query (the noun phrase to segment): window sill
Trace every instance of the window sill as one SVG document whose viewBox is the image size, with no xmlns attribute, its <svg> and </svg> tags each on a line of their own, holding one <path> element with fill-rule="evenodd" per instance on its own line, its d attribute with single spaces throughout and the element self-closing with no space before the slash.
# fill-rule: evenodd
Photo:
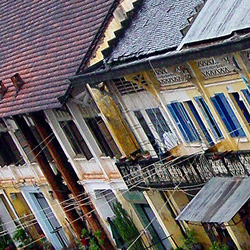
<svg viewBox="0 0 250 250">
<path fill-rule="evenodd" d="M 237 140 L 237 139 L 236 137 L 236 141 L 238 141 L 241 143 L 249 142 L 248 138 L 246 137 L 241 137 L 243 138 L 239 138 L 239 140 Z"/>
<path fill-rule="evenodd" d="M 99 156 L 101 157 L 99 158 L 104 159 L 114 159 L 109 156 L 107 156 L 103 154 Z"/>
<path fill-rule="evenodd" d="M 92 157 L 91 159 L 87 160 L 85 156 L 81 154 L 79 154 L 75 156 L 74 155 L 73 160 L 80 161 L 89 161 L 95 158 Z"/>
<path fill-rule="evenodd" d="M 201 147 L 202 146 L 202 142 L 192 142 L 188 143 L 186 142 L 187 145 L 184 147 L 196 147 L 194 148 Z"/>
</svg>

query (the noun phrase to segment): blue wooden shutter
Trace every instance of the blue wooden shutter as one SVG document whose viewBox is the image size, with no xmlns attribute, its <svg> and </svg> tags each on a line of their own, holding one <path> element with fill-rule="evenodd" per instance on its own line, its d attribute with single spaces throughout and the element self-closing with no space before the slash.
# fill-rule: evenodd
<svg viewBox="0 0 250 250">
<path fill-rule="evenodd" d="M 190 132 L 191 136 L 190 134 L 190 140 L 193 141 L 200 141 L 199 135 L 198 134 L 194 126 L 185 109 L 182 103 L 177 103 L 179 110 L 180 113 L 188 129 L 188 135 Z"/>
<path fill-rule="evenodd" d="M 172 104 L 171 104 L 167 105 L 167 106 L 171 114 L 175 121 L 183 136 L 185 141 L 188 142 L 190 142 L 189 138 L 183 127 L 181 122 L 178 117 L 177 111 L 172 107 Z"/>
<path fill-rule="evenodd" d="M 186 111 L 182 103 L 174 102 L 176 103 L 171 103 L 168 107 L 180 130 L 186 142 L 199 141 L 201 141 L 200 140 L 199 136 Z"/>
<path fill-rule="evenodd" d="M 236 136 L 240 135 L 238 136 L 242 137 L 246 136 L 237 118 L 234 113 L 225 96 L 223 93 L 215 94 L 216 98 L 220 98 L 220 99 L 228 113 L 228 121 L 231 122 L 233 129 L 234 127 L 235 133 L 234 131 L 235 136 Z"/>
<path fill-rule="evenodd" d="M 250 105 L 250 95 L 248 90 L 246 89 L 241 90 L 243 93 L 249 105 Z"/>
<path fill-rule="evenodd" d="M 246 135 L 245 134 L 233 111 L 225 97 L 223 93 L 219 93 L 221 94 L 215 94 L 215 97 L 211 97 L 211 99 L 218 112 L 222 119 L 227 129 L 232 137 L 235 137 L 239 135 L 240 137 L 244 137 Z"/>
<path fill-rule="evenodd" d="M 233 129 L 230 124 L 229 122 L 228 124 L 227 118 L 226 118 L 215 97 L 211 97 L 211 99 L 218 113 L 226 127 L 229 133 L 230 132 L 233 130 Z M 233 136 L 232 133 L 231 136 Z"/>
<path fill-rule="evenodd" d="M 188 101 L 187 103 L 196 120 L 200 127 L 202 131 L 205 136 L 206 139 L 210 146 L 213 146 L 214 144 L 211 137 L 204 124 L 197 111 L 192 102 L 193 101 Z"/>
<path fill-rule="evenodd" d="M 202 113 L 214 135 L 216 139 L 220 139 L 224 137 L 223 136 L 212 114 L 206 103 L 203 98 L 203 97 L 199 96 L 201 97 L 196 97 L 194 98 L 202 112 Z"/>
</svg>

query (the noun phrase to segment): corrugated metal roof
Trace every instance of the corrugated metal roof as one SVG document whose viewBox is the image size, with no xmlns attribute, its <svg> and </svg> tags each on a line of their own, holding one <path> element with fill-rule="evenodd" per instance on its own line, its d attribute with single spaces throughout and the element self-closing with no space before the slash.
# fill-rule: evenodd
<svg viewBox="0 0 250 250">
<path fill-rule="evenodd" d="M 230 221 L 233 217 L 240 209 L 250 197 L 250 178 L 232 178 L 214 177 L 207 183 L 184 209 L 175 220 L 183 220 L 197 222 L 214 222 L 221 223 Z"/>
<path fill-rule="evenodd" d="M 191 27 L 185 37 L 182 41 L 179 47 L 180 48 L 185 44 L 217 38 L 222 37 L 229 35 L 234 31 L 245 29 L 250 27 L 250 0 L 208 0 Z"/>
</svg>

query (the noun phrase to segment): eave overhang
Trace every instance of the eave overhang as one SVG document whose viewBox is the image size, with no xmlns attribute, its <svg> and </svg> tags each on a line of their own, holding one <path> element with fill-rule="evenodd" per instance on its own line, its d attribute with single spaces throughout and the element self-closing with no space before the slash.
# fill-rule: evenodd
<svg viewBox="0 0 250 250">
<path fill-rule="evenodd" d="M 118 65 L 109 65 L 104 69 L 97 70 L 92 72 L 84 73 L 73 77 L 69 79 L 74 86 L 78 86 L 84 84 L 95 85 L 101 82 L 113 79 L 118 78 L 131 74 L 137 73 L 143 71 L 152 70 L 152 68 L 158 68 L 167 67 L 178 64 L 202 58 L 206 58 L 214 56 L 220 56 L 224 54 L 231 53 L 236 51 L 240 51 L 249 48 L 250 34 L 240 36 L 236 35 L 222 41 L 213 42 L 208 44 L 202 45 L 198 45 L 191 48 L 186 48 L 180 51 L 176 50 L 159 55 L 155 56 L 154 55 L 146 58 L 130 61 L 126 61 L 122 62 Z"/>
</svg>

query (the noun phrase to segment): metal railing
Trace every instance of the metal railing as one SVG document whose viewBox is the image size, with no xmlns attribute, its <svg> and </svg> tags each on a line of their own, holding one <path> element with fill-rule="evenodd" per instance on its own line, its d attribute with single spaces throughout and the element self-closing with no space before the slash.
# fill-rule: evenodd
<svg viewBox="0 0 250 250">
<path fill-rule="evenodd" d="M 129 188 L 136 189 L 141 189 L 147 187 L 170 188 L 174 187 L 179 184 L 179 186 L 185 186 L 204 183 L 211 179 L 214 176 L 218 176 L 241 177 L 250 176 L 250 151 L 238 151 L 234 152 L 217 153 L 215 154 L 211 153 L 187 156 L 183 156 L 170 161 L 158 159 L 152 159 L 148 161 L 144 160 L 135 162 L 120 162 L 116 164 L 125 182 Z"/>
</svg>

